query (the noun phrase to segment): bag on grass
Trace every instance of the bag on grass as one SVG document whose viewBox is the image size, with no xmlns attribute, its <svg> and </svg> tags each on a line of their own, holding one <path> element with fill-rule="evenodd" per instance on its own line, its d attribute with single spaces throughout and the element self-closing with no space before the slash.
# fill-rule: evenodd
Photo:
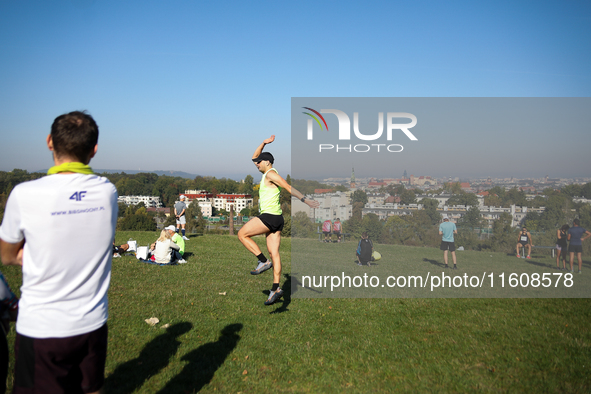
<svg viewBox="0 0 591 394">
<path fill-rule="evenodd" d="M 133 240 L 134 239 L 130 238 L 127 243 L 129 246 L 127 252 L 136 252 L 137 250 L 137 241 Z"/>
<path fill-rule="evenodd" d="M 139 259 L 146 260 L 148 256 L 149 247 L 147 246 L 139 246 L 138 248 L 137 246 L 136 258 Z"/>
</svg>

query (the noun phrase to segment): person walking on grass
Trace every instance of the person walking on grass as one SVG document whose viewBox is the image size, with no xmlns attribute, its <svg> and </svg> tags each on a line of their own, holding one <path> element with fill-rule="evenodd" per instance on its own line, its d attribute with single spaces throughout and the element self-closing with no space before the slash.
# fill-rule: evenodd
<svg viewBox="0 0 591 394">
<path fill-rule="evenodd" d="M 279 198 L 281 188 L 285 189 L 291 194 L 312 208 L 319 208 L 319 202 L 312 200 L 306 199 L 304 195 L 291 186 L 281 177 L 273 166 L 274 158 L 270 152 L 263 152 L 264 147 L 275 140 L 275 136 L 273 135 L 257 147 L 252 157 L 252 161 L 263 175 L 260 183 L 259 194 L 259 201 L 260 215 L 250 220 L 239 230 L 238 237 L 240 241 L 258 260 L 257 267 L 251 271 L 251 275 L 257 275 L 273 267 L 273 284 L 268 298 L 264 305 L 271 305 L 282 297 L 283 291 L 279 286 L 282 269 L 279 251 L 281 239 L 281 234 L 284 224 Z M 266 258 L 252 237 L 265 234 L 267 247 L 271 260 Z"/>
<path fill-rule="evenodd" d="M 444 258 L 445 268 L 449 268 L 448 261 L 448 250 L 451 252 L 453 263 L 454 264 L 453 269 L 457 269 L 454 236 L 454 234 L 457 234 L 457 229 L 455 223 L 450 222 L 448 217 L 446 215 L 439 227 L 439 235 L 442 235 L 442 241 L 440 245 L 440 250 L 444 250 Z"/>
<path fill-rule="evenodd" d="M 579 219 L 574 219 L 573 223 L 573 227 L 568 230 L 568 234 L 567 238 L 569 242 L 570 266 L 570 270 L 572 274 L 573 270 L 574 256 L 576 252 L 578 262 L 578 274 L 582 273 L 582 242 L 590 237 L 591 237 L 591 232 L 581 227 Z"/>
</svg>

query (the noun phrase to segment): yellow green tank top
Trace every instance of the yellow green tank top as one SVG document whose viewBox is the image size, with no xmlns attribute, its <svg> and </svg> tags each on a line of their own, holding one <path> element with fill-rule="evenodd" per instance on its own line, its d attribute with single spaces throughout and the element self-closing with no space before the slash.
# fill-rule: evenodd
<svg viewBox="0 0 591 394">
<path fill-rule="evenodd" d="M 279 201 L 281 187 L 277 186 L 276 188 L 268 187 L 265 183 L 266 175 L 269 171 L 273 171 L 277 172 L 276 168 L 271 168 L 263 175 L 260 183 L 259 194 L 259 205 L 260 213 L 264 213 L 276 215 L 281 215 L 282 212 Z"/>
</svg>

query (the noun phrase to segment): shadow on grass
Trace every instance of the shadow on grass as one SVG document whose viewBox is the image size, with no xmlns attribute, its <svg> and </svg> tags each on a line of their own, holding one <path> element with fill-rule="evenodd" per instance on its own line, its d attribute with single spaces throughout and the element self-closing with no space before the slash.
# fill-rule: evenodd
<svg viewBox="0 0 591 394">
<path fill-rule="evenodd" d="M 435 260 L 427 259 L 428 258 L 423 258 L 423 261 L 431 264 L 441 268 L 445 268 L 447 266 L 443 263 L 441 263 Z"/>
<path fill-rule="evenodd" d="M 129 393 L 133 392 L 139 388 L 152 376 L 157 374 L 168 365 L 171 357 L 176 353 L 181 342 L 176 338 L 192 329 L 192 324 L 188 322 L 183 322 L 172 325 L 168 328 L 164 334 L 160 335 L 148 343 L 141 352 L 139 356 L 118 366 L 114 372 L 106 378 L 104 388 L 107 393 Z"/>
<path fill-rule="evenodd" d="M 174 394 L 186 392 L 196 393 L 211 381 L 215 373 L 224 362 L 228 356 L 236 347 L 241 337 L 237 334 L 244 326 L 239 323 L 227 325 L 222 331 L 218 340 L 203 345 L 185 355 L 180 359 L 188 362 L 180 373 L 169 381 L 164 388 L 159 391 L 158 394 Z"/>
<path fill-rule="evenodd" d="M 282 303 L 280 307 L 270 312 L 270 314 L 274 314 L 281 313 L 289 311 L 288 307 L 291 302 L 292 278 L 292 276 L 288 274 L 284 274 L 285 280 L 284 285 L 283 283 L 282 289 L 284 292 L 282 299 Z M 270 292 L 265 292 L 268 296 Z"/>
<path fill-rule="evenodd" d="M 296 277 L 292 276 L 290 276 L 290 289 L 293 289 L 293 292 L 290 293 L 290 296 L 296 292 L 297 292 L 299 287 L 303 287 L 311 291 L 315 292 L 322 295 L 322 291 L 306 286 L 302 286 L 302 284 Z"/>
<path fill-rule="evenodd" d="M 549 268 L 553 268 L 552 265 L 542 263 L 529 259 L 525 259 L 524 261 L 529 264 L 541 267 Z"/>
</svg>

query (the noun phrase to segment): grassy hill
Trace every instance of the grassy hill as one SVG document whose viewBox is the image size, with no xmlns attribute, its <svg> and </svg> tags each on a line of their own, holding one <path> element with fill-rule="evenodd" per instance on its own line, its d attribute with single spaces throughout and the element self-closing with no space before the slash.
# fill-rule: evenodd
<svg viewBox="0 0 591 394">
<path fill-rule="evenodd" d="M 106 393 L 193 393 L 197 392 L 244 393 L 291 392 L 317 393 L 419 391 L 470 392 L 474 390 L 524 392 L 591 392 L 591 299 L 373 298 L 297 298 L 288 296 L 273 306 L 263 306 L 272 281 L 271 271 L 253 277 L 248 273 L 255 265 L 254 259 L 241 245 L 235 236 L 200 236 L 187 241 L 187 265 L 157 266 L 139 263 L 132 255 L 114 259 L 110 297 L 109 338 Z M 408 265 L 423 265 L 432 272 L 441 271 L 441 253 L 438 249 L 375 245 L 384 257 L 376 267 L 356 267 L 352 269 L 392 272 Z M 290 275 L 291 247 L 317 254 L 325 247 L 333 248 L 339 264 L 352 264 L 355 242 L 330 245 L 311 240 L 284 239 L 281 247 L 286 291 L 296 284 Z M 458 252 L 458 265 L 465 269 L 481 260 L 492 265 L 522 264 L 525 269 L 533 264 L 500 253 Z M 145 246 L 157 238 L 157 233 L 117 233 L 117 243 L 124 243 L 131 236 Z M 20 270 L 16 267 L 3 267 L 3 272 L 15 290 L 20 286 Z M 550 256 L 534 256 L 533 262 L 551 268 L 556 264 Z M 156 316 L 161 322 L 152 327 L 143 320 Z M 591 276 L 590 262 L 586 260 L 582 276 Z M 13 349 L 14 328 L 8 338 Z M 256 237 L 257 242 L 264 245 L 264 237 Z"/>
</svg>

